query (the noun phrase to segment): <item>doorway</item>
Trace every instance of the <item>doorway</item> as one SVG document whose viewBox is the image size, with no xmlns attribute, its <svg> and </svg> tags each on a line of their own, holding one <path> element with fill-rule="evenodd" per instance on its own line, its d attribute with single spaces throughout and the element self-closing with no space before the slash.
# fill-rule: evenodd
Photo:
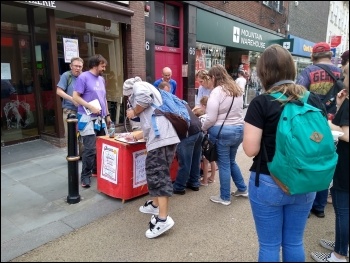
<svg viewBox="0 0 350 263">
<path fill-rule="evenodd" d="M 92 48 L 93 54 L 99 54 L 103 56 L 107 61 L 107 66 L 106 71 L 103 75 L 105 79 L 106 83 L 106 96 L 108 104 L 110 115 L 111 113 L 111 120 L 116 123 L 120 123 L 120 116 L 123 99 L 122 86 L 123 80 L 121 63 L 119 63 L 121 58 L 121 54 L 118 48 L 119 43 L 118 38 L 114 39 L 92 36 Z"/>
<path fill-rule="evenodd" d="M 31 40 L 28 35 L 14 34 L 8 34 L 2 33 L 1 38 L 1 125 L 1 141 L 3 146 L 15 143 L 19 141 L 25 140 L 31 137 L 35 138 L 39 138 L 38 130 L 36 102 L 34 95 L 34 88 L 31 51 Z"/>
<path fill-rule="evenodd" d="M 171 78 L 175 80 L 177 82 L 177 86 L 176 93 L 175 95 L 182 99 L 183 98 L 182 79 L 182 72 L 181 53 L 165 52 L 157 51 L 159 52 L 155 52 L 155 76 L 156 76 L 155 80 L 162 78 L 162 72 L 164 67 L 169 67 L 172 71 L 172 76 Z"/>
</svg>

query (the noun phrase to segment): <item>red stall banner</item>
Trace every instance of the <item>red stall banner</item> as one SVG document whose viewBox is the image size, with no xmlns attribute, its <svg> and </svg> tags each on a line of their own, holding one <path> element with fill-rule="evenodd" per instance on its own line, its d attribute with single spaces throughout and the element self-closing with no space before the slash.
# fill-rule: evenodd
<svg viewBox="0 0 350 263">
<path fill-rule="evenodd" d="M 338 46 L 341 42 L 342 36 L 331 36 L 331 44 L 330 42 L 331 47 L 338 47 Z"/>
</svg>

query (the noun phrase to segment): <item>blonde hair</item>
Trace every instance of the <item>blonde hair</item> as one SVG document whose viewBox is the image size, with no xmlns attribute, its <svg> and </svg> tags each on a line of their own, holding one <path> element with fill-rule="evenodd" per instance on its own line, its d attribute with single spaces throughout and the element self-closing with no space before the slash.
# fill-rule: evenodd
<svg viewBox="0 0 350 263">
<path fill-rule="evenodd" d="M 199 78 L 203 80 L 209 80 L 210 78 L 208 75 L 208 71 L 206 70 L 200 70 L 196 73 L 195 77 L 196 75 L 196 78 Z"/>
<path fill-rule="evenodd" d="M 214 87 L 221 86 L 226 94 L 233 97 L 241 96 L 243 93 L 241 89 L 237 84 L 227 72 L 227 71 L 222 65 L 218 64 L 217 64 L 213 66 L 212 66 L 208 73 L 209 77 L 214 77 Z"/>
<path fill-rule="evenodd" d="M 192 110 L 194 114 L 198 117 L 199 117 L 205 114 L 204 110 L 202 108 L 196 107 L 198 108 L 195 108 Z"/>
<path fill-rule="evenodd" d="M 204 106 L 207 106 L 207 102 L 209 97 L 207 96 L 203 96 L 200 100 L 200 104 Z"/>
</svg>

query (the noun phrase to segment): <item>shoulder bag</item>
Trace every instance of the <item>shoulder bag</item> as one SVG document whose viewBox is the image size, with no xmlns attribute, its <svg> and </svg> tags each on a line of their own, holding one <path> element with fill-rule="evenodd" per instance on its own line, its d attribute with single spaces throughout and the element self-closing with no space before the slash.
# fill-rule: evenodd
<svg viewBox="0 0 350 263">
<path fill-rule="evenodd" d="M 228 115 L 231 110 L 234 100 L 234 96 L 233 99 L 229 109 L 223 122 L 218 133 L 214 144 L 209 139 L 208 134 L 206 134 L 203 138 L 201 146 L 202 146 L 202 153 L 209 162 L 216 161 L 217 161 L 218 158 L 216 146 L 216 143 L 218 139 L 224 124 L 225 120 L 227 119 Z"/>
</svg>

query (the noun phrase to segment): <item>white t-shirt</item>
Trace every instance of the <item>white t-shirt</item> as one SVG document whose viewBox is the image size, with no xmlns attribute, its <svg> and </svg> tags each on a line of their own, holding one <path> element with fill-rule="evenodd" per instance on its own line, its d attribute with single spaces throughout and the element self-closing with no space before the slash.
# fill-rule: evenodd
<svg viewBox="0 0 350 263">
<path fill-rule="evenodd" d="M 247 82 L 245 78 L 242 76 L 239 77 L 235 80 L 239 87 L 242 89 L 243 93 L 245 93 L 246 82 Z"/>
</svg>

